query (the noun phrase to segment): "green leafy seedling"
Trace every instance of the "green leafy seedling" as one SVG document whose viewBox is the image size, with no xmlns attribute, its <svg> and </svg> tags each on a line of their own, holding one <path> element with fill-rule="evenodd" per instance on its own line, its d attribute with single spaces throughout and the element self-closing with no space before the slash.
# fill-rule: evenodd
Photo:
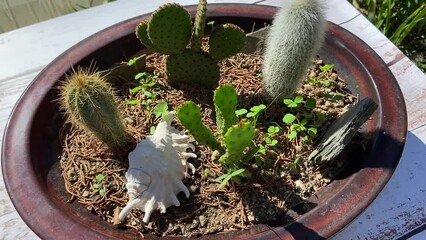
<svg viewBox="0 0 426 240">
<path fill-rule="evenodd" d="M 99 195 L 103 196 L 105 195 L 105 191 L 103 185 L 103 181 L 105 177 L 104 176 L 102 173 L 100 173 L 96 175 L 95 178 L 97 181 L 97 183 L 94 183 L 93 186 L 94 189 L 99 192 Z"/>
<path fill-rule="evenodd" d="M 322 94 L 322 97 L 326 99 L 328 101 L 332 102 L 336 102 L 340 100 L 343 100 L 344 98 L 344 96 L 339 94 Z"/>
<path fill-rule="evenodd" d="M 278 144 L 278 140 L 274 139 L 274 135 L 278 133 L 280 130 L 281 129 L 277 126 L 270 126 L 267 130 L 267 136 L 265 137 L 265 141 L 266 145 L 271 146 L 276 146 L 274 145 Z"/>
<path fill-rule="evenodd" d="M 299 96 L 297 96 L 293 99 L 284 99 L 283 101 L 286 106 L 292 109 L 299 107 L 299 106 L 303 101 L 303 96 L 297 95 Z"/>
<path fill-rule="evenodd" d="M 167 102 L 163 101 L 161 101 L 153 108 L 152 112 L 155 116 L 157 118 L 162 118 L 168 114 L 168 106 Z"/>
<path fill-rule="evenodd" d="M 218 182 L 220 182 L 218 188 L 222 188 L 228 184 L 230 180 L 232 180 L 236 182 L 238 185 L 241 181 L 240 178 L 243 177 L 250 177 L 251 175 L 251 173 L 247 170 L 243 168 L 236 170 L 228 170 L 228 172 L 215 179 Z"/>
<path fill-rule="evenodd" d="M 326 64 L 322 66 L 321 65 L 320 69 L 322 72 L 326 72 L 333 69 L 335 65 L 333 64 Z"/>
<path fill-rule="evenodd" d="M 296 159 L 292 162 L 288 164 L 288 167 L 291 169 L 296 169 L 299 164 L 300 164 L 301 160 L 301 159 L 300 157 L 296 157 Z"/>
</svg>

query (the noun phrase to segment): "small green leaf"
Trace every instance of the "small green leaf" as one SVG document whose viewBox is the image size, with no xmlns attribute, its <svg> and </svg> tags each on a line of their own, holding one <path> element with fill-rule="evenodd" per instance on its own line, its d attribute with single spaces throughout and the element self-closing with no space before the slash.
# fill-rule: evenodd
<svg viewBox="0 0 426 240">
<path fill-rule="evenodd" d="M 302 102 L 303 100 L 303 96 L 298 95 L 298 97 L 297 95 L 294 99 L 294 103 L 296 103 L 297 104 Z"/>
<path fill-rule="evenodd" d="M 132 100 L 127 100 L 125 103 L 125 104 L 130 105 L 135 105 L 141 102 L 140 101 L 139 99 L 134 99 Z"/>
<path fill-rule="evenodd" d="M 246 114 L 248 111 L 245 109 L 239 109 L 235 111 L 235 113 L 238 117 L 239 116 Z"/>
<path fill-rule="evenodd" d="M 261 154 L 265 154 L 266 153 L 266 149 L 265 146 L 261 145 L 259 145 L 259 148 L 257 152 Z"/>
<path fill-rule="evenodd" d="M 325 65 L 320 67 L 320 69 L 323 73 L 324 72 L 331 70 L 333 68 L 334 68 L 335 65 L 333 64 L 327 64 Z"/>
<path fill-rule="evenodd" d="M 144 91 L 143 94 L 148 98 L 153 98 L 153 94 L 154 95 L 152 92 L 148 91 Z"/>
<path fill-rule="evenodd" d="M 288 137 L 287 135 L 288 139 L 291 139 L 289 140 L 293 139 L 297 137 L 297 132 L 295 131 L 291 131 L 289 135 L 288 133 Z"/>
<path fill-rule="evenodd" d="M 268 131 L 269 135 L 270 134 L 278 133 L 280 130 L 278 126 L 270 126 L 267 131 Z"/>
<path fill-rule="evenodd" d="M 156 127 L 155 126 L 151 126 L 150 129 L 150 133 L 152 136 L 155 132 Z"/>
<path fill-rule="evenodd" d="M 206 23 L 208 24 L 206 25 L 214 26 L 215 22 L 216 21 L 210 21 Z"/>
<path fill-rule="evenodd" d="M 290 113 L 288 113 L 282 118 L 284 119 L 282 119 L 284 123 L 289 124 L 293 123 L 297 118 L 296 117 L 296 116 Z"/>
<path fill-rule="evenodd" d="M 247 113 L 246 117 L 249 118 L 256 116 L 257 115 L 253 112 L 248 112 L 250 113 Z"/>
<path fill-rule="evenodd" d="M 156 105 L 153 109 L 152 111 L 156 118 L 162 118 L 166 115 L 168 114 L 168 106 L 167 102 L 163 101 L 162 101 Z"/>
<path fill-rule="evenodd" d="M 100 173 L 101 174 L 97 174 L 95 177 L 100 183 L 103 179 L 104 181 L 104 175 Z"/>
<path fill-rule="evenodd" d="M 317 133 L 317 128 L 313 127 L 309 127 L 308 129 L 308 133 L 312 135 L 316 135 Z"/>
<path fill-rule="evenodd" d="M 292 99 L 285 99 L 284 98 L 283 103 L 288 106 L 289 105 L 293 103 L 294 103 Z"/>
<path fill-rule="evenodd" d="M 103 196 L 105 195 L 105 190 L 104 189 L 100 189 L 99 192 L 100 195 Z"/>
<path fill-rule="evenodd" d="M 94 185 L 93 183 L 93 188 L 97 190 L 100 188 L 100 185 L 95 183 Z"/>
<path fill-rule="evenodd" d="M 306 101 L 305 105 L 306 107 L 311 109 L 315 108 L 316 104 L 316 100 L 313 98 L 308 98 Z"/>
<path fill-rule="evenodd" d="M 130 88 L 130 93 L 133 94 L 138 92 L 142 90 L 143 89 L 142 86 L 139 86 L 135 87 L 131 89 Z"/>
<path fill-rule="evenodd" d="M 127 64 L 129 65 L 127 66 L 131 66 L 135 64 L 138 58 L 137 57 L 133 57 L 135 58 L 130 59 Z"/>
<path fill-rule="evenodd" d="M 250 110 L 251 111 L 255 113 L 256 114 L 265 109 L 266 109 L 266 106 L 263 104 L 260 105 L 251 107 Z"/>
</svg>

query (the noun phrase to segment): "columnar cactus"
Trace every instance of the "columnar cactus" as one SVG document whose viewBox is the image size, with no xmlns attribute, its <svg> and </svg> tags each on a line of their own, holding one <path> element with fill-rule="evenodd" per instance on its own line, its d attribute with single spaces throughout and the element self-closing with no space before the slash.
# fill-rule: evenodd
<svg viewBox="0 0 426 240">
<path fill-rule="evenodd" d="M 311 61 L 323 42 L 326 25 L 324 18 L 323 7 L 320 2 L 322 0 L 290 0 L 288 6 L 279 10 L 272 23 L 269 35 L 266 41 L 266 50 L 264 55 L 263 74 L 263 78 L 262 82 L 265 97 L 271 101 L 276 100 L 280 101 L 291 96 L 304 79 L 308 67 Z"/>
<path fill-rule="evenodd" d="M 215 28 L 211 34 L 209 54 L 201 49 L 201 42 L 204 34 L 204 30 L 206 15 L 206 0 L 200 0 L 198 7 L 193 29 L 192 31 L 191 19 L 190 15 L 181 5 L 174 3 L 165 4 L 155 11 L 149 19 L 139 24 L 136 30 L 136 34 L 139 40 L 149 49 L 156 52 L 169 55 L 166 65 L 166 72 L 170 85 L 176 85 L 179 83 L 197 83 L 203 85 L 208 88 L 213 89 L 217 87 L 220 76 L 218 62 L 237 53 L 243 48 L 245 41 L 245 35 L 242 29 L 232 24 L 226 24 Z"/>
<path fill-rule="evenodd" d="M 237 94 L 232 86 L 228 85 L 224 85 L 216 89 L 214 95 L 214 102 L 217 116 L 216 121 L 218 129 L 218 133 L 216 137 L 209 128 L 204 125 L 201 121 L 201 116 L 199 107 L 191 101 L 187 102 L 180 107 L 177 112 L 177 116 L 184 127 L 187 128 L 197 141 L 202 144 L 205 144 L 215 150 L 218 150 L 222 155 L 218 160 L 224 165 L 230 167 L 238 166 L 239 162 L 244 154 L 243 152 L 255 136 L 255 130 L 252 123 L 243 120 L 239 122 L 235 112 L 237 104 Z M 221 144 L 217 139 L 221 139 Z"/>
<path fill-rule="evenodd" d="M 132 145 L 132 140 L 125 128 L 122 117 L 118 109 L 116 102 L 116 98 L 111 87 L 99 73 L 92 73 L 86 70 L 80 69 L 68 77 L 60 89 L 60 102 L 63 109 L 64 109 L 69 121 L 75 126 L 92 133 L 100 140 L 108 145 L 111 150 L 122 153 L 128 150 Z"/>
</svg>

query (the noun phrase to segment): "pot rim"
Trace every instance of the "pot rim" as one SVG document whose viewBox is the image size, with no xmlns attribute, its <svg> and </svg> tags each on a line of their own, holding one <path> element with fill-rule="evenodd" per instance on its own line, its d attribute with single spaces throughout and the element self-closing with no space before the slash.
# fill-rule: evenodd
<svg viewBox="0 0 426 240">
<path fill-rule="evenodd" d="M 49 194 L 40 179 L 40 173 L 36 172 L 30 162 L 31 154 L 29 143 L 35 140 L 30 137 L 31 123 L 37 114 L 38 106 L 59 78 L 75 64 L 90 53 L 127 35 L 129 28 L 134 28 L 135 24 L 150 14 L 145 14 L 116 24 L 97 33 L 81 41 L 63 53 L 44 68 L 30 84 L 21 96 L 10 115 L 3 138 L 2 155 L 2 168 L 5 185 L 12 202 L 20 216 L 33 231 L 42 238 L 64 238 L 63 226 L 67 226 L 69 232 L 92 239 L 101 239 L 106 237 L 102 233 L 79 224 L 78 220 L 61 211 L 49 198 Z M 366 67 L 372 70 L 382 80 L 376 85 L 388 93 L 393 93 L 393 96 L 386 95 L 380 96 L 379 100 L 382 129 L 378 129 L 379 133 L 376 140 L 382 139 L 385 143 L 375 148 L 386 148 L 386 154 L 393 157 L 384 159 L 379 167 L 376 163 L 368 164 L 345 182 L 345 187 L 325 203 L 318 206 L 289 225 L 272 228 L 260 225 L 256 230 L 238 237 L 257 238 L 266 238 L 279 237 L 287 239 L 303 237 L 326 238 L 331 236 L 349 223 L 365 209 L 376 197 L 393 174 L 403 150 L 407 131 L 407 119 L 404 98 L 395 78 L 381 58 L 366 44 L 353 34 L 330 22 L 329 27 L 336 37 L 342 37 L 348 42 L 357 43 L 353 50 L 355 54 L 360 51 L 364 51 L 363 57 L 366 62 Z M 208 4 L 208 16 L 225 17 L 230 15 L 235 16 L 261 18 L 268 16 L 273 16 L 277 8 L 269 6 L 226 3 L 228 4 Z M 185 6 L 193 15 L 196 5 Z M 384 153 L 380 152 L 372 152 L 373 158 Z M 49 222 L 53 215 L 56 219 L 54 223 Z M 373 66 L 370 62 L 378 64 Z M 301 226 L 304 232 L 300 232 Z"/>
</svg>

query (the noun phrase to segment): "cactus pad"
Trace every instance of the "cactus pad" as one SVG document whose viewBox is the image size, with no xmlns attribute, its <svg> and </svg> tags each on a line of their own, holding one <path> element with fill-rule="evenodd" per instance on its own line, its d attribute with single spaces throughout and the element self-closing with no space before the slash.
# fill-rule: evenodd
<svg viewBox="0 0 426 240">
<path fill-rule="evenodd" d="M 201 114 L 200 109 L 194 102 L 188 101 L 178 108 L 177 115 L 180 121 L 185 128 L 188 129 L 193 136 L 200 144 L 204 144 L 215 150 L 223 151 L 223 149 L 209 128 L 204 125 L 201 120 Z"/>
<path fill-rule="evenodd" d="M 148 24 L 149 20 L 144 20 L 146 21 L 142 21 L 137 27 L 135 32 L 137 37 L 144 46 L 152 51 L 159 52 L 159 49 L 156 48 L 154 44 L 149 37 L 147 32 Z"/>
<path fill-rule="evenodd" d="M 212 33 L 210 37 L 210 45 L 209 52 L 212 58 L 218 61 L 232 56 L 241 51 L 244 46 L 245 42 L 245 34 L 243 30 L 237 26 L 232 24 L 224 24 L 215 28 Z"/>
<path fill-rule="evenodd" d="M 115 101 L 116 98 L 110 86 L 99 73 L 91 73 L 83 70 L 79 70 L 68 78 L 66 83 L 61 88 L 61 95 L 60 100 L 63 108 L 68 116 L 69 121 L 75 126 L 92 133 L 100 140 L 105 143 L 113 150 L 119 152 L 125 152 L 131 145 L 131 141 L 129 135 L 125 129 L 122 118 Z"/>
<path fill-rule="evenodd" d="M 170 3 L 162 6 L 153 13 L 149 22 L 147 30 L 149 38 L 162 53 L 169 54 L 177 54 L 183 52 L 190 40 L 192 29 L 192 22 L 190 14 L 180 5 L 175 3 Z"/>
<path fill-rule="evenodd" d="M 238 96 L 234 88 L 230 85 L 223 85 L 215 90 L 214 95 L 214 102 L 216 114 L 216 120 L 217 126 L 222 137 L 223 137 L 228 129 L 233 125 L 237 123 L 238 119 L 235 113 L 238 102 Z"/>
<path fill-rule="evenodd" d="M 195 50 L 197 50 L 201 49 L 202 41 L 202 39 L 204 35 L 205 22 L 207 9 L 207 1 L 205 0 L 199 0 L 196 16 L 194 22 L 193 32 L 191 40 L 191 48 Z"/>
<path fill-rule="evenodd" d="M 250 143 L 255 135 L 255 130 L 253 126 L 250 122 L 241 121 L 240 123 L 229 128 L 224 138 L 224 142 L 226 147 L 226 153 L 220 157 L 219 160 L 222 164 L 229 166 L 234 164 L 238 164 L 238 162 L 242 159 L 243 153 L 245 149 Z"/>
<path fill-rule="evenodd" d="M 176 55 L 172 55 L 168 57 L 166 65 L 166 71 L 169 83 L 173 86 L 179 83 L 196 83 L 204 86 L 210 89 L 213 89 L 218 86 L 219 76 L 219 69 L 218 65 L 207 53 L 200 51 L 195 51 L 190 49 L 186 49 L 182 54 Z"/>
</svg>

